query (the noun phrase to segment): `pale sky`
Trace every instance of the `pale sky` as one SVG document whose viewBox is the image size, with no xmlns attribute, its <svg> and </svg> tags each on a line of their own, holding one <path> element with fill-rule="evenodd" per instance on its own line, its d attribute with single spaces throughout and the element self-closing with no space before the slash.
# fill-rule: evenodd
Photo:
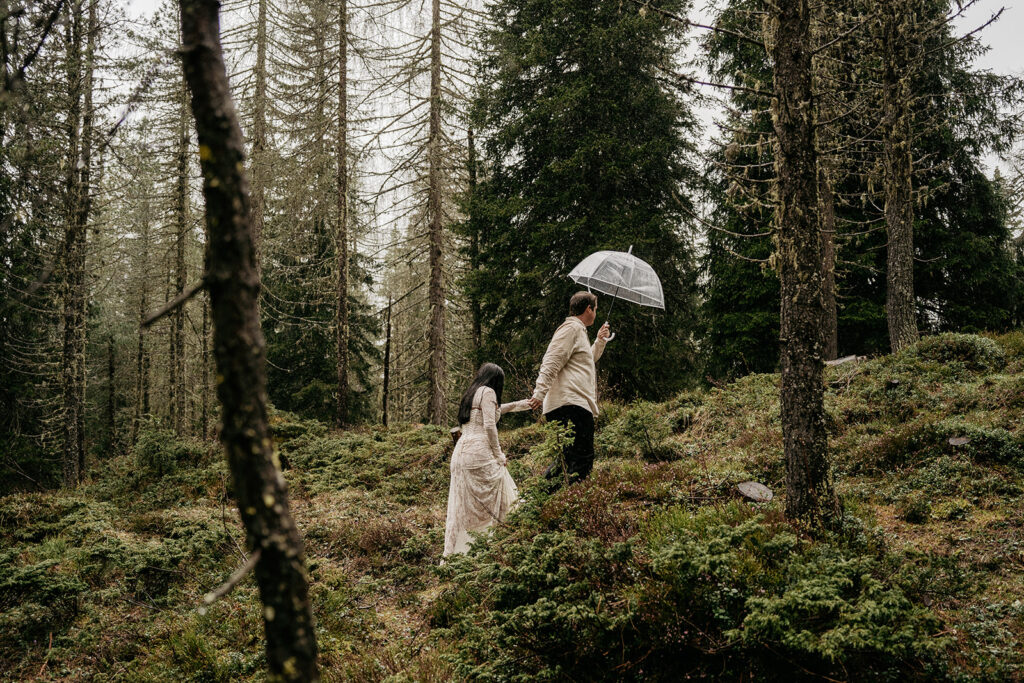
<svg viewBox="0 0 1024 683">
<path fill-rule="evenodd" d="M 986 21 L 1001 7 L 1005 8 L 1001 18 L 991 26 L 987 27 L 981 35 L 981 41 L 989 47 L 989 51 L 977 60 L 976 66 L 996 73 L 1024 75 L 1024 0 L 981 0 L 971 8 L 956 23 L 958 33 L 962 34 L 975 29 Z M 129 13 L 137 17 L 152 14 L 159 6 L 162 0 L 127 0 Z M 707 23 L 707 17 L 714 15 L 710 8 L 717 4 L 715 0 L 696 0 L 691 17 L 701 23 Z M 716 112 L 708 110 L 700 112 L 702 121 L 709 122 Z M 999 163 L 995 157 L 986 160 L 990 173 L 993 165 Z"/>
</svg>

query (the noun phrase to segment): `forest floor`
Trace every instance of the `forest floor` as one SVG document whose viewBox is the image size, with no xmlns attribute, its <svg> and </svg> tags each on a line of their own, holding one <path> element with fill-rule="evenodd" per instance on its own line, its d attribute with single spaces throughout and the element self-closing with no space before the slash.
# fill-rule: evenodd
<svg viewBox="0 0 1024 683">
<path fill-rule="evenodd" d="M 664 403 L 606 404 L 598 423 L 597 463 L 590 481 L 550 495 L 541 490 L 540 474 L 550 461 L 558 433 L 525 415 L 506 420 L 500 436 L 526 503 L 501 530 L 463 559 L 440 568 L 451 443 L 447 429 L 417 425 L 338 432 L 282 412 L 271 416 L 297 522 L 305 540 L 324 680 L 439 681 L 470 678 L 572 680 L 664 680 L 682 677 L 859 680 L 1024 680 L 1024 333 L 991 338 L 961 335 L 930 338 L 900 354 L 827 368 L 826 406 L 836 484 L 847 513 L 846 528 L 831 540 L 811 540 L 782 520 L 784 470 L 776 375 L 752 375 L 718 389 L 686 392 Z M 263 680 L 262 612 L 252 577 L 207 609 L 202 599 L 243 562 L 243 539 L 222 456 L 216 444 L 177 440 L 155 428 L 144 431 L 132 452 L 93 463 L 91 480 L 74 492 L 28 493 L 0 497 L 0 680 Z M 778 495 L 767 505 L 745 501 L 734 488 L 746 479 L 765 483 Z"/>
</svg>

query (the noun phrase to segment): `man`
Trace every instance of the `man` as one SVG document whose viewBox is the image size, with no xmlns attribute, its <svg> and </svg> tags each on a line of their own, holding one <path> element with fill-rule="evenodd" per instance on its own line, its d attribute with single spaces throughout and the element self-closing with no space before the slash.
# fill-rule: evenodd
<svg viewBox="0 0 1024 683">
<path fill-rule="evenodd" d="M 594 456 L 594 431 L 595 417 L 598 413 L 595 363 L 601 357 L 610 334 L 607 322 L 602 326 L 593 345 L 589 343 L 587 328 L 596 320 L 597 296 L 582 290 L 571 297 L 569 316 L 556 330 L 544 356 L 534 392 L 529 404 L 532 409 L 542 408 L 547 421 L 555 421 L 572 428 L 574 441 L 563 453 L 566 470 L 571 483 L 585 479 L 592 469 Z M 549 479 L 555 479 L 561 475 L 561 463 L 554 463 L 544 475 Z"/>
</svg>

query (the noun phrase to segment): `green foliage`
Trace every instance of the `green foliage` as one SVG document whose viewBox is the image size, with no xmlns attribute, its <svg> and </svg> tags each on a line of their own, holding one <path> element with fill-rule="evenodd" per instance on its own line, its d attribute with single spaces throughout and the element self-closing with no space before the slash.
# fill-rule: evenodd
<svg viewBox="0 0 1024 683">
<path fill-rule="evenodd" d="M 136 465 L 144 476 L 158 478 L 175 472 L 181 467 L 193 467 L 202 463 L 209 452 L 209 446 L 199 441 L 184 441 L 177 438 L 172 430 L 151 427 L 141 429 L 133 450 Z"/>
<path fill-rule="evenodd" d="M 898 511 L 900 518 L 912 524 L 923 524 L 929 520 L 931 513 L 931 505 L 927 495 L 920 491 L 913 491 L 905 497 L 900 503 Z"/>
<path fill-rule="evenodd" d="M 987 342 L 972 338 L 937 338 L 895 355 L 827 369 L 831 451 L 841 494 L 852 514 L 837 536 L 813 540 L 800 536 L 782 520 L 783 464 L 777 375 L 758 374 L 706 391 L 687 391 L 663 403 L 605 404 L 598 425 L 599 460 L 589 479 L 550 495 L 540 474 L 572 436 L 558 424 L 536 422 L 500 433 L 522 500 L 518 510 L 470 550 L 439 567 L 452 445 L 446 429 L 413 425 L 337 432 L 291 413 L 272 411 L 270 419 L 306 548 L 323 669 L 354 680 L 675 680 L 686 677 L 782 680 L 857 677 L 869 680 L 1016 680 L 1024 668 L 1020 591 L 1020 504 L 1024 495 L 1018 371 L 1010 334 L 995 340 L 1010 361 L 1003 367 Z M 176 465 L 170 473 L 140 466 L 136 453 L 110 459 L 97 480 L 72 494 L 23 494 L 0 498 L 0 665 L 22 679 L 36 675 L 46 658 L 53 677 L 84 675 L 142 680 L 259 680 L 263 670 L 260 603 L 251 578 L 201 616 L 194 607 L 239 564 L 242 540 L 219 447 L 190 451 L 191 444 L 145 430 L 143 445 Z M 749 478 L 766 483 L 780 497 L 765 505 L 740 500 L 734 485 Z M 679 457 L 650 463 L 641 427 Z"/>
<path fill-rule="evenodd" d="M 909 75 L 911 92 L 933 95 L 914 98 L 910 123 L 917 129 L 911 154 L 925 163 L 915 169 L 915 191 L 923 198 L 914 205 L 914 284 L 920 329 L 933 332 L 1007 330 L 1020 325 L 1024 294 L 1024 271 L 1015 259 L 1007 207 L 995 183 L 982 171 L 984 151 L 1003 145 L 1011 134 L 1001 110 L 1010 109 L 1022 86 L 1017 78 L 977 72 L 971 63 L 982 48 L 976 40 L 954 40 L 945 21 L 946 3 L 924 3 L 913 20 L 921 27 L 931 23 L 940 28 L 923 37 L 923 48 L 935 57 L 922 63 Z M 748 372 L 772 372 L 778 363 L 779 300 L 777 276 L 769 266 L 774 215 L 769 195 L 773 176 L 772 124 L 763 114 L 765 99 L 750 92 L 771 83 L 773 75 L 765 50 L 737 36 L 760 35 L 763 0 L 729 0 L 715 18 L 716 30 L 705 37 L 706 63 L 719 82 L 740 87 L 731 92 L 728 126 L 707 169 L 713 210 L 706 231 L 707 250 L 702 260 L 704 357 L 707 371 L 714 378 L 731 379 Z M 886 317 L 886 231 L 872 227 L 884 218 L 869 198 L 881 207 L 880 188 L 870 173 L 838 171 L 833 178 L 839 255 L 836 265 L 839 355 L 875 355 L 890 350 Z M 857 84 L 872 82 L 871 70 L 877 62 L 877 41 L 862 41 L 855 48 L 845 44 L 842 63 L 820 62 L 831 74 L 849 85 L 851 98 Z M 837 121 L 837 135 L 860 139 L 876 112 Z M 863 4 L 831 3 L 830 12 L 851 17 L 865 11 Z M 838 165 L 850 164 L 852 158 L 844 155 Z"/>
<path fill-rule="evenodd" d="M 925 678 L 923 665 L 937 658 L 944 642 L 931 636 L 939 630 L 937 619 L 885 579 L 880 562 L 862 549 L 826 543 L 806 545 L 786 529 L 734 507 L 695 514 L 673 507 L 651 523 L 652 533 L 631 541 L 607 544 L 566 531 L 533 534 L 451 564 L 454 588 L 439 600 L 433 616 L 437 625 L 446 625 L 462 640 L 455 661 L 459 672 L 471 680 L 561 680 L 568 676 L 590 680 L 669 680 L 685 674 L 729 679 L 745 676 L 787 681 L 794 661 L 811 674 L 827 676 L 854 669 L 873 679 Z"/>
<path fill-rule="evenodd" d="M 482 83 L 473 105 L 474 126 L 484 140 L 483 163 L 488 172 L 465 203 L 467 217 L 458 230 L 480 241 L 479 269 L 468 279 L 467 294 L 480 300 L 487 325 L 486 358 L 530 359 L 540 357 L 554 329 L 567 314 L 569 297 L 580 288 L 566 277 L 573 266 L 594 250 L 628 250 L 651 264 L 662 280 L 668 314 L 619 302 L 611 322 L 618 336 L 598 367 L 621 396 L 662 397 L 694 381 L 692 334 L 696 304 L 694 250 L 686 230 L 692 213 L 692 195 L 701 181 L 691 161 L 692 146 L 684 136 L 695 124 L 680 95 L 662 84 L 659 69 L 669 66 L 682 37 L 679 24 L 656 12 L 611 0 L 596 2 L 549 2 L 545 0 L 503 0 L 489 6 L 493 26 L 483 37 L 489 47 L 479 62 Z M 672 0 L 658 9 L 685 14 L 690 3 L 685 0 Z M 511 378 L 534 373 L 532 366 L 505 368 Z M 602 296 L 598 316 L 610 308 L 611 298 Z"/>
<path fill-rule="evenodd" d="M 972 371 L 993 371 L 1001 369 L 1006 365 L 1006 355 L 1002 348 L 992 339 L 975 335 L 946 333 L 944 334 L 925 337 L 907 352 L 926 360 L 943 363 L 960 362 Z"/>
<path fill-rule="evenodd" d="M 671 460 L 677 458 L 678 454 L 669 443 L 669 437 L 673 431 L 674 422 L 672 418 L 659 411 L 655 404 L 643 401 L 638 401 L 600 432 L 596 444 L 606 456 L 623 456 L 640 457 L 649 461 Z"/>
</svg>

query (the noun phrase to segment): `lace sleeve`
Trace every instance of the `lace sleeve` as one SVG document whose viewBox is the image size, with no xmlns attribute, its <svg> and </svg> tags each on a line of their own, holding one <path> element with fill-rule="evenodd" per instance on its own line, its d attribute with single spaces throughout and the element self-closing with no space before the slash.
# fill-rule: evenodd
<svg viewBox="0 0 1024 683">
<path fill-rule="evenodd" d="M 501 414 L 504 415 L 510 412 L 518 412 L 530 410 L 528 399 L 523 399 L 523 400 L 507 403 L 503 403 L 500 408 Z"/>
<path fill-rule="evenodd" d="M 505 464 L 505 457 L 501 450 L 496 423 L 499 409 L 494 391 L 486 386 L 482 391 L 480 406 L 484 428 L 488 438 L 491 448 L 496 460 L 501 464 Z"/>
</svg>

